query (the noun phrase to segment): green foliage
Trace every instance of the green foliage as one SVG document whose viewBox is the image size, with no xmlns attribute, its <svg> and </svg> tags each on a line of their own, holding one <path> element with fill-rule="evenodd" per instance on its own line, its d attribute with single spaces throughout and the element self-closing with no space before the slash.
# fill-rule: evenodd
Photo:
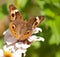
<svg viewBox="0 0 60 57">
<path fill-rule="evenodd" d="M 16 4 L 18 8 L 23 9 L 26 5 L 28 1 L 29 0 L 15 0 L 15 4 Z"/>
<path fill-rule="evenodd" d="M 4 42 L 3 38 L 0 38 L 0 49 L 3 48 Z"/>
<path fill-rule="evenodd" d="M 2 4 L 4 5 L 0 6 L 0 19 L 1 19 L 7 14 L 8 14 L 7 8 L 7 4 Z"/>
<path fill-rule="evenodd" d="M 56 54 L 56 57 L 60 57 L 60 53 L 59 50 Z"/>
</svg>

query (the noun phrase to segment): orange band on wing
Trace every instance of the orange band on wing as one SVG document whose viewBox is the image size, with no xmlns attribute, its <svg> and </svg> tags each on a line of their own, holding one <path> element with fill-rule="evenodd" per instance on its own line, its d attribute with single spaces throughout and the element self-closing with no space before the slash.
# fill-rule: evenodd
<svg viewBox="0 0 60 57">
<path fill-rule="evenodd" d="M 12 28 L 11 25 L 12 27 L 12 21 L 9 26 L 11 33 L 14 37 L 14 38 L 18 39 L 19 36 L 18 36 Z"/>
<path fill-rule="evenodd" d="M 24 40 L 28 38 L 32 35 L 32 30 L 30 30 L 28 34 L 25 34 L 19 37 L 21 39 L 19 40 Z"/>
<path fill-rule="evenodd" d="M 31 37 L 32 31 L 33 30 L 29 30 L 29 33 L 26 33 L 21 36 L 16 34 L 14 30 L 13 30 L 11 26 L 12 26 L 12 22 L 11 22 L 9 27 L 11 32 L 14 37 L 14 38 L 18 39 L 23 40 L 27 39 L 30 35 Z"/>
</svg>

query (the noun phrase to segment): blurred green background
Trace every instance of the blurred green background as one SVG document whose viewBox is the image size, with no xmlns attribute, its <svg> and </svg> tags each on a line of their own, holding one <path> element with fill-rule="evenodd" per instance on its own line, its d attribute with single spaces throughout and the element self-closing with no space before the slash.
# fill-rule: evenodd
<svg viewBox="0 0 60 57">
<path fill-rule="evenodd" d="M 60 57 L 60 0 L 0 0 L 0 48 L 2 48 L 4 44 L 3 37 L 3 32 L 8 28 L 9 24 L 9 19 L 8 15 L 9 13 L 8 8 L 9 4 L 13 4 L 19 9 L 22 14 L 25 20 L 26 19 L 30 19 L 30 18 L 38 16 L 43 15 L 45 16 L 45 20 L 38 26 L 41 27 L 43 31 L 42 32 L 41 34 L 40 32 L 37 34 L 35 35 L 41 36 L 45 38 L 45 41 L 43 42 L 37 42 L 33 43 L 31 47 L 29 48 L 28 49 L 26 57 Z"/>
</svg>

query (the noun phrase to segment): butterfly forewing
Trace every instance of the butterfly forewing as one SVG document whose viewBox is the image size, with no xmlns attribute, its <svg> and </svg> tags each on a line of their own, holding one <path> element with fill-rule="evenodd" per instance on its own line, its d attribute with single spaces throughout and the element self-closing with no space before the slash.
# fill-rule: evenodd
<svg viewBox="0 0 60 57">
<path fill-rule="evenodd" d="M 17 15 L 19 15 L 20 19 L 24 19 L 23 18 L 21 14 L 14 5 L 10 5 L 9 8 L 9 12 L 10 10 L 9 14 L 10 20 L 13 21 L 17 19 Z"/>
<path fill-rule="evenodd" d="M 29 20 L 28 19 L 27 25 L 28 27 L 32 29 L 32 28 L 36 28 L 44 19 L 44 16 L 38 16 L 34 18 L 33 18 Z M 29 23 L 30 23 L 30 24 L 29 25 Z"/>
</svg>

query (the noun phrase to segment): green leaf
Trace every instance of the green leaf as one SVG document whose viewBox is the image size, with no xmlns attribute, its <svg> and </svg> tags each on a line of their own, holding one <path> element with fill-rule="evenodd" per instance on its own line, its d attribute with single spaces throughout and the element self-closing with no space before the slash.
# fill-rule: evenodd
<svg viewBox="0 0 60 57">
<path fill-rule="evenodd" d="M 60 22 L 60 17 L 59 16 L 55 16 L 55 20 L 53 21 L 49 21 L 48 23 L 52 30 L 52 34 L 53 33 L 50 39 L 49 44 L 55 44 L 59 45 L 60 43 L 60 24 L 59 26 Z"/>
<path fill-rule="evenodd" d="M 45 9 L 44 8 L 45 1 L 38 0 L 34 1 L 38 4 L 36 5 L 39 5 L 41 9 Z"/>
<path fill-rule="evenodd" d="M 60 2 L 60 0 L 49 0 L 52 2 Z"/>
<path fill-rule="evenodd" d="M 44 10 L 45 12 L 45 14 L 46 16 L 55 17 L 55 13 L 48 8 Z"/>
<path fill-rule="evenodd" d="M 4 15 L 2 11 L 2 8 L 0 6 L 0 21 L 2 19 Z"/>
<path fill-rule="evenodd" d="M 16 4 L 18 8 L 22 8 L 23 9 L 26 5 L 28 1 L 29 0 L 15 0 L 15 4 Z"/>
<path fill-rule="evenodd" d="M 56 57 L 60 57 L 60 53 L 59 50 L 56 54 Z"/>
<path fill-rule="evenodd" d="M 0 38 L 0 49 L 3 48 L 4 42 L 3 38 Z"/>
<path fill-rule="evenodd" d="M 31 45 L 33 46 L 37 49 L 41 46 L 40 43 L 41 42 L 35 42 Z"/>
<path fill-rule="evenodd" d="M 2 4 L 4 5 L 0 6 L 0 19 L 2 19 L 7 13 L 8 15 L 7 5 L 8 4 Z"/>
</svg>

